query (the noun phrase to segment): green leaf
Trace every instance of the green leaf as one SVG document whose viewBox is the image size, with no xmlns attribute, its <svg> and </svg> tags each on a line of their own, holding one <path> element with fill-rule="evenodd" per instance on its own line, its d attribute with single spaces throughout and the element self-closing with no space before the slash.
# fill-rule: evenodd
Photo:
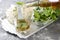
<svg viewBox="0 0 60 40">
<path fill-rule="evenodd" d="M 60 9 L 56 9 L 55 11 L 57 16 L 60 16 Z"/>
<path fill-rule="evenodd" d="M 55 20 L 57 19 L 56 15 L 52 15 L 52 19 Z"/>
<path fill-rule="evenodd" d="M 35 21 L 39 21 L 39 18 L 34 18 Z"/>
<path fill-rule="evenodd" d="M 22 22 L 21 27 L 26 27 L 27 25 L 27 23 L 23 23 Z"/>
<path fill-rule="evenodd" d="M 36 10 L 40 10 L 40 7 L 37 7 Z"/>
<path fill-rule="evenodd" d="M 46 15 L 44 16 L 49 16 L 50 14 L 47 10 L 42 13 Z"/>
<path fill-rule="evenodd" d="M 53 10 L 51 7 L 37 7 L 38 8 L 34 9 L 34 20 L 43 22 L 51 19 L 52 20 L 56 20 L 57 18 L 57 13 L 59 16 L 60 12 L 60 9 Z M 42 9 L 43 8 L 43 11 L 42 12 L 38 12 Z"/>
<path fill-rule="evenodd" d="M 21 5 L 25 4 L 23 3 L 25 2 L 16 2 L 16 4 Z"/>
<path fill-rule="evenodd" d="M 34 11 L 34 17 L 39 18 L 40 18 L 39 12 L 35 10 Z"/>
</svg>

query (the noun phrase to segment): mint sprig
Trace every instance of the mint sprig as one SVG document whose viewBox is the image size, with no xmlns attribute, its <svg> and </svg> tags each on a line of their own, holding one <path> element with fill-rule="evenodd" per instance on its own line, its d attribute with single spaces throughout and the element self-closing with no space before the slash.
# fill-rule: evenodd
<svg viewBox="0 0 60 40">
<path fill-rule="evenodd" d="M 55 20 L 59 17 L 57 16 L 60 16 L 60 9 L 56 8 L 57 9 L 52 9 L 52 7 L 36 7 L 38 8 L 34 9 L 34 19 L 35 21 L 39 21 L 43 22 L 49 20 Z M 43 11 L 40 10 L 43 8 Z"/>
<path fill-rule="evenodd" d="M 16 4 L 21 5 L 25 4 L 23 3 L 25 2 L 16 2 Z"/>
</svg>

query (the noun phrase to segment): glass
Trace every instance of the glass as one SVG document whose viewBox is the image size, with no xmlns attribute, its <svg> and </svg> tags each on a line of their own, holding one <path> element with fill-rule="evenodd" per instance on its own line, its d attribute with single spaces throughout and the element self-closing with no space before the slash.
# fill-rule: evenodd
<svg viewBox="0 0 60 40">
<path fill-rule="evenodd" d="M 25 5 L 21 6 L 22 5 L 18 5 L 18 11 L 17 24 L 17 28 L 16 28 L 18 32 L 21 31 L 23 32 L 28 30 L 30 27 L 31 20 L 32 12 L 33 9 L 31 7 L 27 7 L 26 3 Z"/>
</svg>

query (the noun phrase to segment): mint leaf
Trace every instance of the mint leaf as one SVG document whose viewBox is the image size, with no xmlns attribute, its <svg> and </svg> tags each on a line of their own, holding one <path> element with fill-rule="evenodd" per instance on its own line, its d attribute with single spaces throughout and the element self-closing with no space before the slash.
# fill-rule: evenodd
<svg viewBox="0 0 60 40">
<path fill-rule="evenodd" d="M 52 15 L 52 19 L 55 20 L 57 19 L 56 15 Z"/>
<path fill-rule="evenodd" d="M 60 9 L 57 8 L 55 11 L 56 15 L 59 16 L 60 16 Z"/>
<path fill-rule="evenodd" d="M 36 10 L 34 10 L 34 17 L 36 18 L 40 18 L 39 12 Z"/>
<path fill-rule="evenodd" d="M 16 2 L 16 4 L 21 5 L 25 4 L 23 3 L 25 2 Z"/>
<path fill-rule="evenodd" d="M 53 9 L 50 7 L 36 7 L 38 8 L 34 9 L 34 20 L 44 22 L 45 21 L 52 20 L 56 20 L 57 18 L 60 14 L 60 9 Z M 43 10 L 41 13 L 41 9 Z M 43 8 L 44 9 L 42 9 L 42 8 Z"/>
</svg>

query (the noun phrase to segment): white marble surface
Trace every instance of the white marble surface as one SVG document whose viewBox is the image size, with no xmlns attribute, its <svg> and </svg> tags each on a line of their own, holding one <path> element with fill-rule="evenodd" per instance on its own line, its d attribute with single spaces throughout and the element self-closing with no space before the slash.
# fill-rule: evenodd
<svg viewBox="0 0 60 40">
<path fill-rule="evenodd" d="M 41 30 L 35 34 L 26 39 L 19 38 L 18 36 L 6 32 L 5 30 L 2 29 L 2 26 L 0 25 L 0 40 L 60 40 L 60 19 L 48 26 L 49 26 Z M 23 1 L 26 2 L 29 1 L 29 0 L 0 0 L 0 17 L 3 17 L 3 15 L 6 15 L 4 14 L 5 13 L 5 9 L 7 9 L 11 4 L 15 4 L 16 1 Z M 31 1 L 31 0 L 30 0 Z M 2 14 L 1 13 L 2 13 Z"/>
</svg>

